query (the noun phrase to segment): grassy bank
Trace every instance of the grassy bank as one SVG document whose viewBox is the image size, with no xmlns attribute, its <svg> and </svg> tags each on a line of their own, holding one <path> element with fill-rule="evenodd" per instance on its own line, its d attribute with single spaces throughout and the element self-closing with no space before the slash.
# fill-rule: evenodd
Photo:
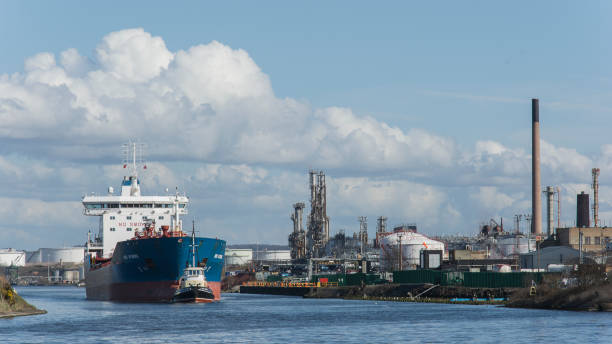
<svg viewBox="0 0 612 344">
<path fill-rule="evenodd" d="M 43 314 L 47 311 L 40 310 L 26 302 L 20 295 L 18 295 L 8 282 L 2 277 L 0 277 L 0 318 L 19 316 L 26 315 Z"/>
</svg>

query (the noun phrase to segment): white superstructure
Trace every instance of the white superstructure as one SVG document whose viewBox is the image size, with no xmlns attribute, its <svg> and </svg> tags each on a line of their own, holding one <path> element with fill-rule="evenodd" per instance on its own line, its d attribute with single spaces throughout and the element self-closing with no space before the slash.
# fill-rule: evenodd
<svg viewBox="0 0 612 344">
<path fill-rule="evenodd" d="M 110 258 L 117 242 L 132 239 L 137 231 L 142 231 L 146 222 L 154 222 L 156 232 L 161 232 L 161 226 L 168 226 L 171 231 L 180 230 L 182 224 L 179 216 L 187 214 L 188 197 L 178 194 L 162 196 L 142 196 L 140 190 L 140 182 L 137 176 L 137 151 L 138 147 L 136 143 L 129 143 L 126 148 L 126 156 L 123 167 L 128 168 L 127 157 L 131 157 L 130 175 L 124 177 L 121 186 L 121 193 L 115 196 L 113 188 L 109 187 L 108 194 L 103 196 L 89 195 L 83 197 L 84 214 L 88 216 L 96 216 L 100 218 L 98 235 L 93 238 L 88 238 L 88 252 L 99 252 L 99 257 Z"/>
</svg>

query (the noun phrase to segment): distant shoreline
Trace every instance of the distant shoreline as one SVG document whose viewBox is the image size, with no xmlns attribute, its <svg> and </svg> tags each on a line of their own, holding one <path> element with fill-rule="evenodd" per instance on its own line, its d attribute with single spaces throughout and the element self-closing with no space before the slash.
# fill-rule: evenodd
<svg viewBox="0 0 612 344">
<path fill-rule="evenodd" d="M 21 316 L 38 315 L 42 314 L 46 314 L 48 312 L 45 310 L 33 310 L 29 311 L 18 311 L 10 312 L 0 313 L 0 318 L 11 318 Z"/>
</svg>

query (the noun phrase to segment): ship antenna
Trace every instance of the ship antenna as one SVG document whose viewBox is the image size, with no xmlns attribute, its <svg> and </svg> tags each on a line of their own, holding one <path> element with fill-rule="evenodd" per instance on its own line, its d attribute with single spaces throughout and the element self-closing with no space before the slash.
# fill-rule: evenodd
<svg viewBox="0 0 612 344">
<path fill-rule="evenodd" d="M 143 151 L 145 144 L 143 143 L 139 143 L 135 141 L 129 140 L 128 143 L 123 144 L 123 156 L 124 154 L 123 163 L 123 168 L 127 168 L 129 167 L 131 176 L 137 177 L 138 173 L 138 165 L 141 164 L 143 165 L 143 169 L 147 169 L 146 165 L 143 158 Z"/>
<path fill-rule="evenodd" d="M 132 157 L 132 173 L 135 177 L 137 173 L 136 162 L 136 143 L 134 142 L 131 143 Z"/>
<path fill-rule="evenodd" d="M 192 220 L 192 263 L 193 265 L 191 266 L 195 267 L 195 260 L 196 262 L 195 253 L 195 220 Z"/>
</svg>

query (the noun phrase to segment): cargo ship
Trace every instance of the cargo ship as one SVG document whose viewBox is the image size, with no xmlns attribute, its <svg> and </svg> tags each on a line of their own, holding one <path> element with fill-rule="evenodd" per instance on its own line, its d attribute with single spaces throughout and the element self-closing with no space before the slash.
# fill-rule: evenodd
<svg viewBox="0 0 612 344">
<path fill-rule="evenodd" d="M 138 177 L 137 144 L 131 143 L 124 148 L 125 157 L 123 167 L 132 170 L 123 178 L 120 194 L 115 196 L 113 187 L 109 187 L 107 195 L 87 195 L 82 198 L 85 216 L 99 216 L 99 229 L 97 235 L 88 234 L 84 260 L 85 268 L 86 298 L 90 300 L 99 300 L 129 302 L 171 302 L 184 271 L 194 258 L 197 266 L 203 268 L 208 285 L 213 292 L 215 301 L 220 299 L 220 285 L 226 245 L 225 241 L 215 238 L 195 237 L 193 241 L 197 248 L 195 258 L 191 255 L 191 238 L 183 232 L 181 216 L 186 215 L 189 198 L 178 193 L 161 196 L 143 196 L 140 192 L 140 181 Z M 141 168 L 146 169 L 144 163 Z"/>
</svg>

